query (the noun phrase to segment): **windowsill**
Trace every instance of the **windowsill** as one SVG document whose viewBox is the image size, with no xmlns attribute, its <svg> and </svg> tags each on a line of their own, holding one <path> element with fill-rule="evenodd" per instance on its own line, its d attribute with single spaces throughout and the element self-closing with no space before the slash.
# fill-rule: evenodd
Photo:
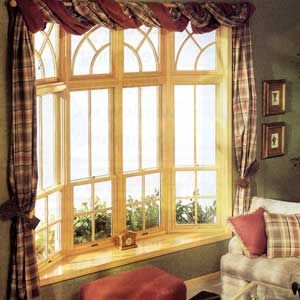
<svg viewBox="0 0 300 300">
<path fill-rule="evenodd" d="M 165 234 L 146 239 L 140 240 L 137 243 L 139 247 L 122 251 L 121 251 L 116 247 L 110 247 L 81 254 L 66 257 L 61 260 L 52 267 L 40 273 L 40 284 L 43 286 L 66 280 L 119 266 L 171 253 L 203 245 L 228 239 L 233 235 L 231 233 L 223 231 L 214 234 L 192 233 L 175 233 Z"/>
</svg>

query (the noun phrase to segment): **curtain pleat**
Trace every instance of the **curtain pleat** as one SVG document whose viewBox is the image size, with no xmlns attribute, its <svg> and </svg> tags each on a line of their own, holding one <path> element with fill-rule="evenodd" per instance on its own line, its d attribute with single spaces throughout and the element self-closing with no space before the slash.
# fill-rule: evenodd
<svg viewBox="0 0 300 300">
<path fill-rule="evenodd" d="M 251 198 L 251 187 L 250 176 L 255 165 L 256 161 L 256 132 L 257 110 L 257 101 L 254 74 L 252 51 L 251 32 L 248 24 L 243 25 L 232 29 L 233 49 L 233 113 L 234 135 L 234 143 L 238 174 L 239 172 L 239 178 L 237 186 L 234 210 L 235 215 L 243 214 L 249 210 Z"/>
<path fill-rule="evenodd" d="M 34 236 L 33 227 L 28 220 L 29 215 L 35 207 L 35 203 L 37 184 L 37 154 L 36 103 L 35 84 L 34 51 L 32 34 L 29 32 L 21 14 L 17 12 L 14 25 L 12 52 L 12 121 L 9 166 L 9 186 L 11 194 L 11 201 L 15 205 L 15 209 L 11 233 L 11 253 L 9 299 L 39 299 L 39 283 L 38 270 L 34 246 Z"/>
</svg>

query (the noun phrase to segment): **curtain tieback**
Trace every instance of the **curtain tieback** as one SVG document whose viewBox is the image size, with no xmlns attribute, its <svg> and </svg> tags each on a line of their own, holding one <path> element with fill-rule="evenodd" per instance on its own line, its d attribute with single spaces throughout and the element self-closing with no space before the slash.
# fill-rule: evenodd
<svg viewBox="0 0 300 300">
<path fill-rule="evenodd" d="M 1 219 L 6 220 L 7 220 L 11 219 L 15 217 L 22 218 L 29 228 L 34 229 L 36 228 L 40 221 L 36 216 L 34 216 L 30 217 L 30 211 L 26 212 L 27 211 L 22 211 L 16 204 L 11 201 L 13 200 L 8 200 L 0 206 L 0 215 Z"/>
<path fill-rule="evenodd" d="M 259 167 L 259 163 L 255 160 L 247 170 L 245 176 L 240 176 L 237 180 L 237 185 L 241 188 L 246 188 L 248 187 L 250 183 L 250 178 L 248 178 L 252 176 L 258 171 Z"/>
</svg>

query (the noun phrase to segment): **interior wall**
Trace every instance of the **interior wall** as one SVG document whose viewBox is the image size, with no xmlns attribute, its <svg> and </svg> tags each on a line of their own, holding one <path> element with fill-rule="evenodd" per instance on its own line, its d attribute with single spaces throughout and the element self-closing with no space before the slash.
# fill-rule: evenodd
<svg viewBox="0 0 300 300">
<path fill-rule="evenodd" d="M 300 108 L 300 68 L 296 66 L 295 61 L 300 62 L 300 56 L 296 57 L 300 50 L 300 22 L 299 18 L 300 4 L 300 0 L 290 0 L 286 1 L 278 0 L 254 0 L 253 2 L 257 8 L 254 16 L 251 20 L 251 25 L 253 34 L 254 54 L 254 62 L 258 99 L 258 152 L 257 156 L 260 161 L 260 169 L 257 174 L 256 178 L 257 188 L 257 195 L 268 198 L 280 199 L 300 202 L 300 167 L 295 168 L 289 160 L 291 157 L 300 156 L 300 132 L 299 128 Z M 273 79 L 287 79 L 286 112 L 280 115 L 264 117 L 262 115 L 262 81 Z M 286 152 L 284 156 L 261 160 L 261 123 L 285 122 L 286 126 Z"/>
</svg>

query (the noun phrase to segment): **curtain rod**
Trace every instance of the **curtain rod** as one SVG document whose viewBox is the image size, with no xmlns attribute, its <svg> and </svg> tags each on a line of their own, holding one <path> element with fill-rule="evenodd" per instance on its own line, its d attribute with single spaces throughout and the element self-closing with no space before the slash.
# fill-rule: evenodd
<svg viewBox="0 0 300 300">
<path fill-rule="evenodd" d="M 17 2 L 14 0 L 10 0 L 9 3 L 11 7 L 15 7 L 17 6 Z M 160 3 L 167 7 L 171 8 L 173 7 L 177 7 L 173 4 L 169 3 Z M 62 3 L 66 6 L 72 6 L 72 3 L 68 2 L 64 2 Z M 120 1 L 116 1 L 118 2 L 122 5 L 123 3 Z"/>
</svg>

